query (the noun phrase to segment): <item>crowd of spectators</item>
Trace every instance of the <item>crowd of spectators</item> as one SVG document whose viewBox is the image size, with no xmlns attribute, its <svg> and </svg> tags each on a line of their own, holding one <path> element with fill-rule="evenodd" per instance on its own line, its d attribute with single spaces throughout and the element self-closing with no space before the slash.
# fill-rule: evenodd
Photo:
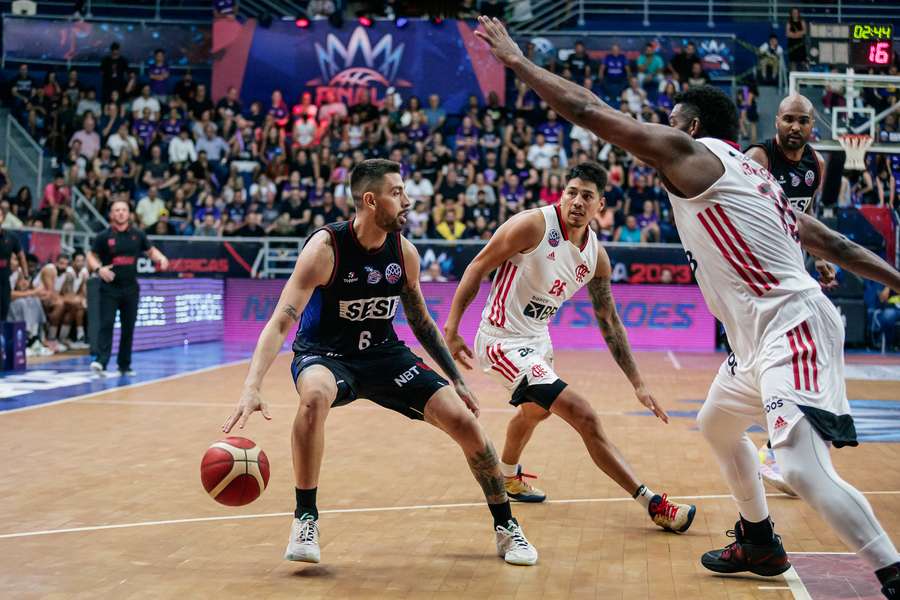
<svg viewBox="0 0 900 600">
<path fill-rule="evenodd" d="M 138 224 L 151 234 L 210 236 L 303 236 L 321 224 L 349 218 L 353 209 L 346 180 L 353 165 L 366 158 L 388 158 L 401 162 L 409 196 L 414 202 L 407 233 L 412 238 L 485 239 L 505 220 L 524 209 L 558 202 L 568 164 L 588 159 L 600 160 L 610 170 L 606 209 L 595 217 L 594 226 L 603 239 L 636 242 L 677 241 L 667 197 L 655 172 L 619 149 L 601 143 L 589 132 L 565 123 L 520 81 L 503 104 L 494 93 L 483 103 L 474 94 L 461 112 L 449 115 L 438 95 L 402 97 L 391 89 L 378 106 L 366 100 L 350 106 L 330 96 L 317 105 L 309 92 L 287 99 L 275 89 L 266 101 L 245 102 L 232 87 L 223 98 L 211 98 L 206 85 L 194 82 L 190 72 L 175 78 L 161 48 L 155 54 L 143 80 L 130 70 L 116 44 L 101 63 L 102 89 L 82 86 L 75 68 L 58 77 L 51 71 L 39 85 L 24 64 L 10 85 L 13 109 L 30 130 L 58 159 L 59 171 L 42 192 L 38 209 L 32 211 L 29 190 L 7 190 L 10 215 L 26 224 L 55 228 L 67 226 L 72 217 L 72 188 L 77 188 L 102 215 L 117 197 L 131 200 Z M 708 81 L 692 42 L 669 63 L 651 43 L 634 62 L 615 45 L 601 63 L 593 63 L 580 41 L 565 59 L 548 62 L 545 67 L 590 88 L 638 120 L 666 122 L 676 91 Z"/>
</svg>

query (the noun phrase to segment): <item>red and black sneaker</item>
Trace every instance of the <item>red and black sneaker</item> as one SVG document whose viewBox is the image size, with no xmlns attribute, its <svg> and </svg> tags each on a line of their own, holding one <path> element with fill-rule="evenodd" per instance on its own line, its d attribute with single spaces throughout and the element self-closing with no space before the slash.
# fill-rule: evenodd
<svg viewBox="0 0 900 600">
<path fill-rule="evenodd" d="M 780 536 L 776 535 L 770 543 L 764 544 L 755 544 L 747 542 L 744 538 L 740 521 L 735 526 L 734 530 L 728 530 L 725 535 L 736 538 L 734 542 L 722 549 L 709 551 L 702 556 L 701 563 L 705 568 L 718 573 L 735 573 L 747 571 L 762 576 L 775 576 L 781 574 L 790 569 L 791 565 L 782 544 Z"/>
</svg>

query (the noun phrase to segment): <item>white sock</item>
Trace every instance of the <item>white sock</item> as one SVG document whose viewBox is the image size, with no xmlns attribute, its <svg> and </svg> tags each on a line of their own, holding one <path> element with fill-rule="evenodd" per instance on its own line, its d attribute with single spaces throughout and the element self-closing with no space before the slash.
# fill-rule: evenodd
<svg viewBox="0 0 900 600">
<path fill-rule="evenodd" d="M 84 327 L 82 326 L 77 326 L 76 331 L 77 338 L 79 341 L 84 339 L 85 334 Z"/>
<path fill-rule="evenodd" d="M 641 504 L 644 508 L 649 510 L 649 506 L 652 499 L 656 494 L 646 486 L 642 484 L 633 496 L 636 501 Z"/>
<path fill-rule="evenodd" d="M 60 340 L 64 342 L 69 341 L 69 337 L 71 330 L 71 325 L 62 325 L 60 328 Z"/>
<path fill-rule="evenodd" d="M 502 474 L 506 477 L 515 477 L 518 472 L 518 464 L 510 465 L 500 461 L 500 467 Z"/>
<path fill-rule="evenodd" d="M 58 335 L 59 329 L 59 327 L 54 325 L 50 325 L 48 329 L 48 339 L 52 340 L 56 340 Z"/>
</svg>

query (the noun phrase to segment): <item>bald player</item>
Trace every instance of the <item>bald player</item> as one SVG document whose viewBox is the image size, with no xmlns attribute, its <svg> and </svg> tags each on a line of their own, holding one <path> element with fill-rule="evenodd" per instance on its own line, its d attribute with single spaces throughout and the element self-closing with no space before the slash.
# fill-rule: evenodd
<svg viewBox="0 0 900 600">
<path fill-rule="evenodd" d="M 779 106 L 775 120 L 776 136 L 761 143 L 752 145 L 744 153 L 767 169 L 776 179 L 789 199 L 795 211 L 811 214 L 815 195 L 820 190 L 824 177 L 824 158 L 809 145 L 815 120 L 813 106 L 807 98 L 799 94 L 792 94 L 783 99 Z"/>
<path fill-rule="evenodd" d="M 796 93 L 785 97 L 780 104 L 775 118 L 776 136 L 761 143 L 752 145 L 744 153 L 767 169 L 780 184 L 795 211 L 815 215 L 813 208 L 816 194 L 820 192 L 824 180 L 825 164 L 822 155 L 809 145 L 815 121 L 813 104 L 804 96 Z M 761 463 L 760 473 L 764 481 L 790 496 L 797 496 L 796 492 L 785 482 L 775 461 L 773 452 L 768 443 L 759 448 Z M 826 261 L 815 259 L 815 266 L 820 275 L 820 282 L 824 288 L 834 287 L 837 283 L 835 279 L 835 269 Z"/>
</svg>

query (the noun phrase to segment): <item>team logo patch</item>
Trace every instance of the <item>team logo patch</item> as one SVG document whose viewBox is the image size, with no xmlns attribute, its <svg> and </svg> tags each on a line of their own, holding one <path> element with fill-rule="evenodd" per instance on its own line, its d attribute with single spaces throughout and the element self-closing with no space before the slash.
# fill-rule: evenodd
<svg viewBox="0 0 900 600">
<path fill-rule="evenodd" d="M 351 271 L 349 272 L 348 272 L 343 281 L 349 284 L 354 283 L 358 281 L 358 278 L 355 272 Z"/>
<path fill-rule="evenodd" d="M 814 183 L 815 177 L 815 173 L 811 170 L 807 170 L 804 177 L 805 185 L 810 186 Z"/>
<path fill-rule="evenodd" d="M 109 247 L 115 247 L 116 243 L 116 242 L 115 238 L 111 238 L 107 240 L 107 242 Z"/>
<path fill-rule="evenodd" d="M 557 247 L 559 245 L 561 237 L 559 232 L 555 229 L 551 229 L 548 236 L 548 240 L 549 244 L 553 247 Z"/>
<path fill-rule="evenodd" d="M 402 270 L 399 264 L 395 263 L 390 263 L 385 270 L 385 278 L 389 284 L 393 284 L 397 283 L 400 279 L 402 275 Z"/>
<path fill-rule="evenodd" d="M 548 374 L 546 370 L 540 365 L 532 365 L 531 372 L 533 377 L 538 379 L 544 377 Z"/>
<path fill-rule="evenodd" d="M 790 175 L 791 179 L 791 183 L 792 187 L 797 187 L 799 186 L 801 181 L 799 176 L 795 173 L 791 173 Z"/>
<path fill-rule="evenodd" d="M 382 278 L 381 272 L 369 266 L 366 266 L 365 269 L 367 273 L 367 283 L 372 285 L 376 284 L 380 282 Z"/>
<path fill-rule="evenodd" d="M 577 283 L 583 283 L 584 277 L 588 274 L 589 270 L 585 264 L 580 264 L 576 269 L 575 274 Z"/>
</svg>

